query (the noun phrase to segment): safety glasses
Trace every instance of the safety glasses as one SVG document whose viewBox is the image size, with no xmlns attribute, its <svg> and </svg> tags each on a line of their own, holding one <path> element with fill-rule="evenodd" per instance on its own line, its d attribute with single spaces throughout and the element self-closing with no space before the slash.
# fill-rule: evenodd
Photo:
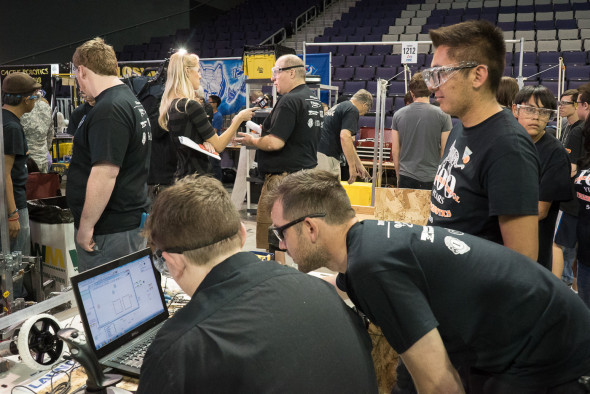
<svg viewBox="0 0 590 394">
<path fill-rule="evenodd" d="M 465 69 L 474 68 L 480 65 L 476 62 L 462 62 L 454 66 L 444 66 L 434 67 L 426 69 L 421 72 L 428 89 L 432 90 L 438 88 L 445 83 L 451 78 L 459 71 Z"/>
<path fill-rule="evenodd" d="M 545 121 L 550 121 L 556 118 L 556 110 L 544 108 L 535 107 L 521 104 L 518 104 L 517 107 L 519 116 L 524 116 L 530 118 L 538 117 L 538 119 Z"/>
<path fill-rule="evenodd" d="M 294 220 L 284 225 L 277 227 L 272 226 L 270 229 L 272 230 L 275 235 L 279 240 L 279 241 L 284 242 L 284 233 L 288 228 L 293 226 L 303 221 L 307 218 L 313 218 L 324 217 L 327 215 L 324 213 L 316 213 L 318 214 L 314 214 L 306 215 L 304 216 Z"/>
</svg>

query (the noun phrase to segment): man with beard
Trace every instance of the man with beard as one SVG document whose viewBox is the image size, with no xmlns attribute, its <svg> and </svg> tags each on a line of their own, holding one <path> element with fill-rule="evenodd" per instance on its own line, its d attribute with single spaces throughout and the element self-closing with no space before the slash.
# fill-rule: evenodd
<svg viewBox="0 0 590 394">
<path fill-rule="evenodd" d="M 590 372 L 590 312 L 578 297 L 546 269 L 527 257 L 494 243 L 450 229 L 374 220 L 358 221 L 345 191 L 336 177 L 324 171 L 303 171 L 286 177 L 271 195 L 273 230 L 303 273 L 323 267 L 339 272 L 334 282 L 370 320 L 380 327 L 391 346 L 398 352 L 411 375 L 418 392 L 464 392 L 458 369 L 468 383 L 469 392 L 504 393 L 586 393 L 584 387 L 578 383 L 578 378 Z"/>
</svg>

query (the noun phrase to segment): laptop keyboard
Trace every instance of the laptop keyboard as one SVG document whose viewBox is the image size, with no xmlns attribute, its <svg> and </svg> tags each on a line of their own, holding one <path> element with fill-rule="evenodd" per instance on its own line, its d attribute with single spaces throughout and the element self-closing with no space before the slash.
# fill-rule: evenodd
<svg viewBox="0 0 590 394">
<path fill-rule="evenodd" d="M 143 341 L 139 342 L 134 346 L 130 348 L 123 354 L 110 360 L 120 364 L 136 368 L 140 368 L 143 362 L 144 357 L 146 352 L 148 348 L 151 344 L 156 335 L 156 331 L 146 337 Z"/>
</svg>

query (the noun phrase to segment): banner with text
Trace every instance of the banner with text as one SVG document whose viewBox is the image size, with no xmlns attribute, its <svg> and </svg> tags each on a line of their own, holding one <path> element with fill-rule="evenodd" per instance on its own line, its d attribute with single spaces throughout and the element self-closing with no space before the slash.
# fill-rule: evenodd
<svg viewBox="0 0 590 394">
<path fill-rule="evenodd" d="M 59 73 L 59 64 L 39 64 L 37 65 L 18 65 L 0 66 L 0 83 L 8 75 L 15 72 L 23 72 L 32 76 L 36 81 L 42 85 L 42 88 L 45 92 L 45 98 L 49 101 L 53 91 L 52 80 L 52 74 L 56 74 Z"/>
</svg>

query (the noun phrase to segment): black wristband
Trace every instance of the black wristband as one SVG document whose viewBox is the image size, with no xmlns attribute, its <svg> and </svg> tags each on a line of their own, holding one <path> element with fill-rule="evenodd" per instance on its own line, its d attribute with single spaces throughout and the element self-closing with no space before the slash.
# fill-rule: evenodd
<svg viewBox="0 0 590 394">
<path fill-rule="evenodd" d="M 8 219 L 9 218 L 13 216 L 18 213 L 18 208 L 16 209 L 11 213 L 8 215 Z"/>
</svg>

